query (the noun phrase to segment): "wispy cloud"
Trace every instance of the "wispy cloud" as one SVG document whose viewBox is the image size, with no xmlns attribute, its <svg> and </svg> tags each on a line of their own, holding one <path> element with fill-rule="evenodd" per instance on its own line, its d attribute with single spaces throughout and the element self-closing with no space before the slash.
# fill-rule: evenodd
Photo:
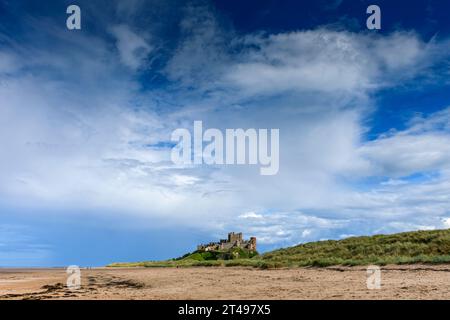
<svg viewBox="0 0 450 320">
<path fill-rule="evenodd" d="M 150 54 L 153 50 L 153 48 L 146 39 L 132 31 L 127 25 L 118 25 L 111 28 L 112 33 L 116 38 L 116 44 L 122 63 L 131 68 L 135 70 L 144 67 L 146 62 L 150 59 Z"/>
</svg>

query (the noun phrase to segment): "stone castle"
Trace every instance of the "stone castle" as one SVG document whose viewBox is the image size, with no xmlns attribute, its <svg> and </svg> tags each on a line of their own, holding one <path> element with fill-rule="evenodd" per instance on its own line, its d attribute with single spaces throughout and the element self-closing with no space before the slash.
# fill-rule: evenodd
<svg viewBox="0 0 450 320">
<path fill-rule="evenodd" d="M 252 251 L 256 251 L 256 237 L 252 237 L 248 240 L 243 240 L 243 236 L 242 233 L 236 233 L 232 232 L 228 234 L 228 239 L 222 239 L 218 242 L 213 242 L 206 244 L 198 245 L 196 250 L 203 251 L 229 250 L 236 247 L 241 248 L 247 249 Z"/>
</svg>

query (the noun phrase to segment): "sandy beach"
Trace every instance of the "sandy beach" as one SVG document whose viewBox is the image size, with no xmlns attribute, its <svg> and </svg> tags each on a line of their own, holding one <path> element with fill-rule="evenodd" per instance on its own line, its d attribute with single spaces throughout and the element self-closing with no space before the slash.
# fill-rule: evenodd
<svg viewBox="0 0 450 320">
<path fill-rule="evenodd" d="M 382 277 L 381 288 L 377 290 L 368 290 L 366 284 L 367 276 L 365 267 L 305 268 L 269 270 L 245 268 L 131 268 L 127 269 L 101 268 L 81 270 L 81 288 L 71 291 L 66 286 L 67 275 L 64 269 L 0 269 L 0 299 L 225 299 L 389 299 L 450 299 L 450 266 L 444 265 L 437 266 L 415 265 L 413 266 L 387 266 L 382 268 Z"/>
</svg>

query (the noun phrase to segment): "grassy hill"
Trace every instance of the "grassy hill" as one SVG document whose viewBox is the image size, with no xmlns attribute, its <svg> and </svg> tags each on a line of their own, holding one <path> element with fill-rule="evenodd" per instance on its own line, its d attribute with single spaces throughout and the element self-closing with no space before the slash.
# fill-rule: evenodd
<svg viewBox="0 0 450 320">
<path fill-rule="evenodd" d="M 439 263 L 450 262 L 450 230 L 436 230 L 434 231 L 420 231 L 410 232 L 388 235 L 381 235 L 358 237 L 353 237 L 337 241 L 324 241 L 308 243 L 288 248 L 276 250 L 265 254 L 259 258 L 270 263 L 292 266 L 318 266 L 341 265 L 394 264 L 421 263 Z"/>
<path fill-rule="evenodd" d="M 206 251 L 195 251 L 191 253 L 188 253 L 178 258 L 162 261 L 148 261 L 132 263 L 114 263 L 109 265 L 109 267 L 134 267 L 138 266 L 149 267 L 179 267 L 202 266 L 211 266 L 232 265 L 233 262 L 239 264 L 240 261 L 250 260 L 258 256 L 258 252 L 240 248 L 233 248 L 229 250 Z"/>
<path fill-rule="evenodd" d="M 245 259 L 249 259 L 259 255 L 257 252 L 241 248 L 233 248 L 229 250 L 219 251 L 221 250 L 215 251 L 196 251 L 192 253 L 189 253 L 181 257 L 173 260 L 178 261 L 188 260 L 203 261 L 226 260 Z"/>
<path fill-rule="evenodd" d="M 437 263 L 450 263 L 450 230 L 446 230 L 422 231 L 407 232 L 389 235 L 381 235 L 358 237 L 353 237 L 336 241 L 332 240 L 307 243 L 254 256 L 243 254 L 226 258 L 221 252 L 215 253 L 195 252 L 176 259 L 158 262 L 118 263 L 109 266 L 115 267 L 133 266 L 162 267 L 172 266 L 176 267 L 195 266 L 249 266 L 263 268 L 297 267 L 312 266 L 322 267 L 336 265 L 362 265 L 375 264 L 379 265 L 394 264 Z"/>
</svg>

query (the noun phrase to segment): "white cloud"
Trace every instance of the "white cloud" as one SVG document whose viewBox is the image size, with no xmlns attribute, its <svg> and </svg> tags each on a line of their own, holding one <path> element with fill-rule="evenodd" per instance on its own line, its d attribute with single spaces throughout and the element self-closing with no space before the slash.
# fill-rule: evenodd
<svg viewBox="0 0 450 320">
<path fill-rule="evenodd" d="M 135 70 L 143 67 L 147 63 L 149 59 L 149 55 L 153 50 L 153 48 L 145 38 L 132 31 L 129 26 L 125 25 L 117 25 L 111 28 L 111 30 L 116 39 L 116 45 L 120 55 L 120 58 L 123 64 Z"/>
<path fill-rule="evenodd" d="M 349 222 L 344 219 L 323 218 L 297 211 L 295 212 L 268 212 L 257 214 L 258 218 L 242 218 L 239 222 L 239 226 L 246 236 L 256 236 L 259 244 L 268 245 L 294 243 L 304 242 L 322 236 L 328 236 L 334 232 L 349 225 Z M 222 224 L 223 230 L 233 230 L 233 220 Z"/>
<path fill-rule="evenodd" d="M 239 218 L 244 219 L 262 219 L 263 217 L 263 216 L 252 211 L 248 211 L 250 212 L 246 212 L 240 215 L 239 214 Z"/>
<path fill-rule="evenodd" d="M 306 238 L 311 235 L 312 231 L 308 229 L 306 229 L 302 231 L 301 236 L 302 238 Z"/>
<path fill-rule="evenodd" d="M 183 175 L 174 175 L 172 178 L 173 181 L 176 186 L 193 185 L 200 180 L 196 177 Z"/>
<path fill-rule="evenodd" d="M 442 221 L 445 228 L 450 228 L 450 218 L 443 218 Z"/>
<path fill-rule="evenodd" d="M 173 80 L 180 81 L 186 86 L 192 86 L 205 91 L 216 86 L 217 78 L 221 74 L 228 68 L 227 63 L 232 62 L 226 51 L 226 41 L 227 35 L 221 28 L 213 13 L 203 7 L 187 6 L 184 13 L 184 17 L 180 23 L 180 31 L 185 38 L 174 51 L 173 55 L 168 62 L 164 70 L 169 79 Z"/>
<path fill-rule="evenodd" d="M 362 157 L 366 158 L 370 163 L 371 168 L 368 174 L 395 177 L 411 175 L 418 172 L 442 170 L 450 168 L 450 136 L 447 128 L 441 126 L 447 126 L 450 121 L 449 113 L 450 109 L 445 110 L 432 115 L 428 118 L 417 118 L 412 122 L 412 126 L 406 130 L 394 133 L 387 136 L 383 136 L 362 146 L 359 151 Z"/>
<path fill-rule="evenodd" d="M 324 94 L 332 94 L 334 98 L 345 95 L 355 98 L 373 90 L 394 85 L 399 82 L 413 78 L 432 64 L 430 60 L 434 59 L 442 50 L 448 49 L 448 44 L 435 42 L 425 43 L 413 32 L 397 32 L 386 36 L 357 33 L 320 28 L 313 30 L 274 34 L 255 34 L 239 37 L 225 36 L 211 13 L 201 10 L 195 15 L 191 15 L 183 25 L 187 36 L 178 48 L 166 71 L 169 77 L 180 81 L 186 86 L 194 86 L 201 91 L 210 92 L 218 89 L 232 92 L 235 99 L 243 99 L 297 92 L 314 92 Z"/>
<path fill-rule="evenodd" d="M 399 32 L 386 36 L 377 36 L 324 29 L 267 35 L 240 36 L 232 32 L 226 36 L 211 12 L 189 7 L 180 27 L 184 37 L 169 60 L 163 72 L 178 84 L 169 92 L 141 92 L 134 75 L 145 68 L 154 49 L 145 33 L 125 25 L 118 25 L 112 28 L 120 58 L 109 51 L 110 45 L 101 39 L 80 36 L 69 39 L 70 55 L 54 54 L 26 44 L 14 54 L 0 51 L 12 61 L 20 61 L 40 72 L 18 73 L 0 79 L 0 97 L 4 98 L 0 107 L 0 141 L 5 152 L 0 161 L 0 199 L 14 205 L 103 209 L 101 211 L 144 215 L 150 218 L 163 216 L 169 222 L 221 231 L 232 229 L 239 223 L 245 233 L 256 235 L 262 244 L 292 243 L 344 234 L 355 234 L 438 226 L 450 212 L 449 155 L 449 109 L 430 116 L 414 118 L 405 130 L 387 134 L 369 142 L 365 141 L 366 122 L 374 108 L 371 94 L 377 89 L 411 79 L 427 68 L 441 43 L 425 43 L 412 33 Z M 168 140 L 172 129 L 187 126 L 200 119 L 206 126 L 218 128 L 279 128 L 281 138 L 280 173 L 273 177 L 261 177 L 256 167 L 175 167 L 169 161 L 169 150 L 150 147 L 159 142 Z M 439 171 L 436 176 L 424 177 L 423 181 L 410 181 L 405 176 L 425 171 Z M 364 178 L 383 176 L 383 182 L 364 185 Z M 0 64 L 0 69 L 13 74 L 20 66 Z M 155 106 L 162 101 L 175 107 L 159 112 Z M 51 72 L 42 72 L 42 66 L 50 66 Z"/>
</svg>

